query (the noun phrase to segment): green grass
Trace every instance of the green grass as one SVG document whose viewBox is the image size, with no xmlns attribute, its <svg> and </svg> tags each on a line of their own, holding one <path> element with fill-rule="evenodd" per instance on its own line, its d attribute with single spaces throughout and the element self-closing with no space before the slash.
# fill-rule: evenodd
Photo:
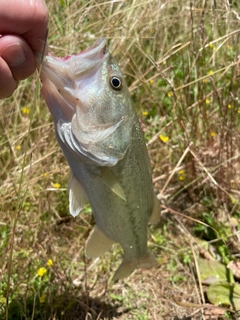
<svg viewBox="0 0 240 320">
<path fill-rule="evenodd" d="M 199 284 L 197 261 L 198 256 L 217 260 L 225 265 L 230 261 L 236 262 L 239 258 L 239 230 L 240 212 L 239 203 L 240 185 L 239 146 L 240 130 L 239 47 L 240 39 L 239 16 L 240 6 L 238 1 L 216 0 L 216 7 L 212 9 L 212 1 L 183 1 L 179 0 L 159 1 L 142 0 L 120 1 L 47 1 L 50 14 L 49 31 L 50 51 L 55 55 L 62 56 L 78 52 L 89 46 L 99 37 L 105 37 L 108 41 L 110 51 L 118 62 L 125 76 L 144 131 L 153 170 L 154 187 L 162 208 L 162 219 L 158 224 L 150 227 L 149 246 L 161 265 L 155 270 L 138 270 L 130 277 L 114 285 L 109 280 L 122 258 L 122 252 L 118 244 L 96 263 L 85 258 L 85 242 L 94 223 L 89 206 L 74 220 L 68 213 L 67 177 L 68 167 L 55 139 L 54 128 L 50 114 L 40 94 L 40 82 L 38 73 L 21 83 L 13 96 L 0 102 L 0 213 L 0 319 L 132 319 L 136 320 L 181 319 L 188 315 L 192 319 L 206 319 L 208 309 L 197 312 L 208 301 L 204 295 L 207 287 Z M 238 319 L 239 315 L 235 312 L 225 315 L 213 307 L 212 319 Z M 47 270 L 42 277 L 38 276 L 38 270 L 43 267 Z M 49 259 L 53 261 L 53 266 L 46 266 Z M 235 283 L 240 281 L 235 275 Z"/>
</svg>

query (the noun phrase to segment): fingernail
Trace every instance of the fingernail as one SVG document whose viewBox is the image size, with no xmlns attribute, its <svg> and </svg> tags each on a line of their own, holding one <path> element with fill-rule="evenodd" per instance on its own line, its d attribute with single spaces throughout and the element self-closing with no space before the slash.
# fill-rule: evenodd
<svg viewBox="0 0 240 320">
<path fill-rule="evenodd" d="M 16 66 L 20 65 L 21 63 L 25 61 L 26 57 L 26 55 L 22 48 L 23 47 L 19 44 L 15 43 L 16 44 L 11 44 L 5 47 L 2 51 L 1 55 L 4 60 L 8 63 L 8 65 L 13 67 Z"/>
</svg>

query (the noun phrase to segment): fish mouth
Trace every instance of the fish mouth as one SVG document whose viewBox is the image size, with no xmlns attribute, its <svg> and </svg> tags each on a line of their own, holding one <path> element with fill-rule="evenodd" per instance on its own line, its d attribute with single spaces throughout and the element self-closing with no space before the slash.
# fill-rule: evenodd
<svg viewBox="0 0 240 320">
<path fill-rule="evenodd" d="M 99 60 L 97 59 L 102 59 L 106 53 L 107 52 L 106 39 L 102 38 L 101 38 L 96 41 L 95 42 L 94 44 L 75 55 L 76 56 L 81 56 L 81 58 Z M 69 59 L 71 56 L 69 55 L 63 58 L 61 58 L 60 57 L 61 61 L 65 61 Z"/>
<path fill-rule="evenodd" d="M 66 103 L 62 105 L 65 106 L 61 108 L 65 121 L 70 122 L 76 111 L 76 104 L 81 105 L 81 102 L 74 96 L 74 92 L 76 92 L 78 84 L 85 78 L 97 72 L 98 69 L 109 56 L 106 44 L 106 40 L 103 38 L 99 38 L 94 44 L 77 54 L 63 57 L 56 57 L 50 54 L 44 57 L 42 64 L 40 77 L 43 83 L 50 83 L 58 92 L 69 106 L 66 111 Z M 43 96 L 45 96 L 43 89 L 42 91 Z M 54 115 L 54 110 L 50 110 Z"/>
<path fill-rule="evenodd" d="M 70 60 L 75 62 L 76 60 L 81 61 L 77 64 L 78 68 L 74 70 L 78 77 L 84 71 L 88 71 L 91 67 L 99 63 L 102 63 L 102 61 L 108 54 L 106 43 L 106 39 L 100 37 L 94 44 L 77 54 L 69 55 L 62 57 L 57 57 L 51 54 L 51 53 L 47 56 L 45 56 L 42 63 L 41 74 L 46 75 L 49 80 L 53 80 L 52 82 L 55 82 L 53 77 L 52 76 L 52 72 L 64 72 L 66 77 L 66 71 L 67 67 L 69 68 L 71 64 Z M 85 66 L 82 66 L 80 71 L 78 70 L 79 66 L 85 64 Z M 61 62 L 61 64 L 58 63 Z"/>
<path fill-rule="evenodd" d="M 131 109 L 130 97 L 124 97 L 125 107 L 121 107 L 123 109 L 124 115 L 118 110 L 114 114 L 115 108 L 111 112 L 109 104 L 116 105 L 117 96 L 111 99 L 108 80 L 108 73 L 116 67 L 107 49 L 105 39 L 99 39 L 91 46 L 79 53 L 75 55 L 59 58 L 52 56 L 46 56 L 43 60 L 41 72 L 42 88 L 41 92 L 46 101 L 54 120 L 56 133 L 60 144 L 68 147 L 76 155 L 89 159 L 95 164 L 112 166 L 116 164 L 119 160 L 123 158 L 130 144 L 132 128 L 132 117 L 129 116 L 129 110 L 125 110 L 129 104 Z"/>
<path fill-rule="evenodd" d="M 106 53 L 107 52 L 106 39 L 102 38 L 100 38 L 92 45 L 79 53 L 74 55 L 68 55 L 64 57 L 56 57 L 50 54 L 48 55 L 58 61 L 66 61 L 70 59 L 70 58 L 74 56 L 83 58 L 84 59 L 90 59 L 95 60 L 102 59 Z"/>
</svg>

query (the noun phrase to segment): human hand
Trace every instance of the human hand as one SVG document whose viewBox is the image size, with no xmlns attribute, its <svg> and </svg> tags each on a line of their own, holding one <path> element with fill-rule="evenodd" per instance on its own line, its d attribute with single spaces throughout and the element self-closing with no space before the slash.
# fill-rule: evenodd
<svg viewBox="0 0 240 320">
<path fill-rule="evenodd" d="M 44 49 L 44 44 L 46 40 L 47 31 L 48 15 L 47 9 L 44 0 L 0 0 L 0 99 L 8 97 L 14 92 L 18 85 L 18 80 L 23 80 L 33 74 L 36 69 L 35 53 L 42 53 Z"/>
</svg>

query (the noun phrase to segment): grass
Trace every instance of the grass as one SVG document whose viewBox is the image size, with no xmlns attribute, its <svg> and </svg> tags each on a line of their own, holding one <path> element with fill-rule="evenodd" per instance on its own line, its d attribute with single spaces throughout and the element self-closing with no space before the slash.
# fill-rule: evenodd
<svg viewBox="0 0 240 320">
<path fill-rule="evenodd" d="M 206 294 L 207 286 L 201 283 L 197 257 L 216 260 L 225 265 L 239 261 L 239 230 L 240 210 L 239 205 L 240 183 L 239 148 L 240 127 L 239 50 L 240 36 L 239 19 L 240 6 L 236 0 L 204 1 L 200 0 L 188 1 L 175 0 L 161 1 L 140 0 L 122 1 L 47 1 L 50 14 L 49 33 L 50 50 L 54 54 L 60 56 L 78 52 L 92 44 L 99 37 L 107 38 L 110 50 L 119 64 L 125 76 L 144 131 L 152 165 L 154 186 L 162 207 L 161 221 L 156 225 L 150 227 L 149 246 L 158 259 L 160 268 L 153 270 L 138 270 L 130 277 L 114 285 L 108 280 L 121 261 L 122 252 L 118 245 L 97 262 L 87 260 L 84 255 L 85 241 L 94 223 L 89 206 L 76 220 L 69 216 L 68 209 L 67 181 L 68 167 L 56 142 L 52 120 L 40 93 L 40 83 L 38 74 L 21 83 L 12 97 L 0 102 L 0 213 L 0 319 L 128 319 L 141 320 L 176 319 L 239 319 L 239 314 L 231 302 L 220 307 L 210 303 Z M 240 277 L 235 272 L 234 280 L 237 285 Z M 41 277 L 38 273 L 41 267 L 46 271 Z M 48 265 L 50 258 L 53 263 Z"/>
</svg>

